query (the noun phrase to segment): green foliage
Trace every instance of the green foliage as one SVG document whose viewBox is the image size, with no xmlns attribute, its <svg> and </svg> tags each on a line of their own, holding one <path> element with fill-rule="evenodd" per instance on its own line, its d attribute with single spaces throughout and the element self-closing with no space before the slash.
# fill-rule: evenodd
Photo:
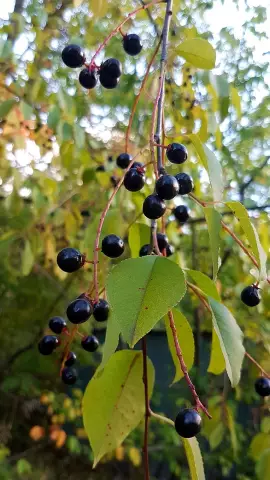
<svg viewBox="0 0 270 480">
<path fill-rule="evenodd" d="M 178 54 L 184 58 L 195 67 L 200 68 L 207 69 L 211 69 L 215 67 L 216 54 L 214 49 L 209 42 L 203 39 L 199 38 L 191 38 L 193 39 L 186 40 L 179 45 L 177 49 Z"/>
<path fill-rule="evenodd" d="M 203 463 L 199 446 L 197 441 L 196 438 L 186 439 L 183 438 L 183 442 L 189 465 L 191 477 L 191 480 L 204 480 L 205 478 Z"/>
</svg>

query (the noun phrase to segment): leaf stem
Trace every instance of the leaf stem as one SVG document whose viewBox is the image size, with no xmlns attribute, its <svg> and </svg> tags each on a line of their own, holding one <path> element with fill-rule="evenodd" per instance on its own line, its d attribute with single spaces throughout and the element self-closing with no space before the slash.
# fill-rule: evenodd
<svg viewBox="0 0 270 480">
<path fill-rule="evenodd" d="M 143 381 L 144 385 L 145 403 L 145 415 L 144 438 L 143 454 L 144 458 L 144 476 L 145 480 L 150 480 L 149 462 L 148 451 L 148 440 L 149 422 L 149 418 L 151 415 L 151 411 L 149 403 L 148 384 L 147 356 L 147 346 L 146 335 L 142 339 L 143 364 Z"/>
<path fill-rule="evenodd" d="M 254 358 L 246 351 L 245 350 L 245 354 L 248 359 L 255 365 L 256 365 L 259 370 L 260 370 L 262 374 L 268 378 L 270 378 L 270 374 L 268 374 Z"/>
<path fill-rule="evenodd" d="M 155 413 L 151 410 L 151 417 L 155 418 L 160 421 L 163 422 L 164 422 L 174 427 L 174 423 L 173 420 L 170 419 L 162 415 Z"/>
</svg>

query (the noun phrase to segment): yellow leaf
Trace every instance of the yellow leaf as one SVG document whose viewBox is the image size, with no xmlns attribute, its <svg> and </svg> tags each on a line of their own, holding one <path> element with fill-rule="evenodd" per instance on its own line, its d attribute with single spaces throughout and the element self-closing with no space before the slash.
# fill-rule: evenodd
<svg viewBox="0 0 270 480">
<path fill-rule="evenodd" d="M 134 466 L 139 467 L 141 463 L 141 454 L 139 450 L 137 448 L 133 447 L 129 449 L 129 457 Z"/>
<path fill-rule="evenodd" d="M 95 1 L 91 2 L 91 9 L 96 19 L 98 17 L 100 18 L 104 16 L 106 14 L 108 6 L 107 4 L 109 3 L 108 0 L 98 0 L 100 1 Z"/>
<path fill-rule="evenodd" d="M 181 43 L 177 48 L 177 53 L 194 66 L 198 68 L 205 69 L 211 69 L 215 67 L 216 54 L 214 49 L 208 41 L 200 38 L 192 38 Z"/>
<path fill-rule="evenodd" d="M 211 354 L 209 366 L 207 371 L 216 375 L 218 375 L 222 373 L 225 369 L 225 362 L 223 354 L 221 349 L 219 340 L 216 333 L 214 329 L 212 331 L 212 339 Z"/>
<path fill-rule="evenodd" d="M 230 86 L 231 99 L 232 105 L 233 105 L 235 109 L 237 114 L 237 118 L 240 119 L 241 117 L 242 112 L 241 109 L 241 98 L 236 88 L 232 86 Z"/>
</svg>

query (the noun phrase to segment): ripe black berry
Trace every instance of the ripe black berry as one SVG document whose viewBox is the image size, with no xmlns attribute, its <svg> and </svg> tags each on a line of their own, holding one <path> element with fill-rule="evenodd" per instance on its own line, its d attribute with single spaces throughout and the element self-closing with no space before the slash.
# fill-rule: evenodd
<svg viewBox="0 0 270 480">
<path fill-rule="evenodd" d="M 107 71 L 103 72 L 101 70 L 100 75 L 100 82 L 103 87 L 107 89 L 111 89 L 115 88 L 118 84 L 119 82 L 119 78 L 110 76 L 105 72 Z"/>
<path fill-rule="evenodd" d="M 83 349 L 89 352 L 93 352 L 96 351 L 99 346 L 99 342 L 97 338 L 93 335 L 89 336 L 87 336 L 82 339 L 81 344 Z"/>
<path fill-rule="evenodd" d="M 143 205 L 143 212 L 146 217 L 150 219 L 157 219 L 161 217 L 165 212 L 166 210 L 166 206 L 164 202 L 158 195 L 152 194 L 145 198 Z"/>
<path fill-rule="evenodd" d="M 166 155 L 167 157 L 170 162 L 176 164 L 180 164 L 184 163 L 187 159 L 188 153 L 186 148 L 184 145 L 177 143 L 173 143 L 169 145 L 168 144 L 166 151 Z"/>
<path fill-rule="evenodd" d="M 178 173 L 175 177 L 178 183 L 179 187 L 179 194 L 181 195 L 188 194 L 193 190 L 194 186 L 192 178 L 187 174 L 185 173 Z"/>
<path fill-rule="evenodd" d="M 132 168 L 138 169 L 136 168 L 142 168 L 143 166 L 143 164 L 139 162 L 135 162 L 132 164 Z"/>
<path fill-rule="evenodd" d="M 175 429 L 179 435 L 185 438 L 190 438 L 196 435 L 200 432 L 201 428 L 201 418 L 197 411 L 193 409 L 182 409 L 178 414 L 175 420 Z"/>
<path fill-rule="evenodd" d="M 62 372 L 62 382 L 68 385 L 72 385 L 76 383 L 78 376 L 77 370 L 75 368 L 65 367 Z"/>
<path fill-rule="evenodd" d="M 77 270 L 83 266 L 84 262 L 84 256 L 76 249 L 67 247 L 63 249 L 58 253 L 57 258 L 57 263 L 60 269 L 64 271 L 65 272 L 71 273 Z"/>
<path fill-rule="evenodd" d="M 85 62 L 85 55 L 81 47 L 77 45 L 72 44 L 65 47 L 62 52 L 62 59 L 63 61 L 68 67 L 73 68 L 81 67 Z"/>
<path fill-rule="evenodd" d="M 142 46 L 140 38 L 137 34 L 128 34 L 123 37 L 123 47 L 126 52 L 127 53 L 132 56 L 139 54 L 142 49 Z"/>
<path fill-rule="evenodd" d="M 52 335 L 47 335 L 43 337 L 38 344 L 38 348 L 40 353 L 43 355 L 48 355 L 52 353 L 59 344 L 59 341 L 57 337 Z"/>
<path fill-rule="evenodd" d="M 130 155 L 126 153 L 122 153 L 117 157 L 116 162 L 117 166 L 122 169 L 126 169 L 129 165 L 131 161 L 131 159 Z"/>
<path fill-rule="evenodd" d="M 109 58 L 102 63 L 100 67 L 100 73 L 108 77 L 114 78 L 118 78 L 121 76 L 122 72 L 122 66 L 119 60 L 114 58 Z"/>
<path fill-rule="evenodd" d="M 162 250 L 168 246 L 168 238 L 165 234 L 161 233 L 157 233 L 157 241 L 159 249 L 160 250 Z"/>
<path fill-rule="evenodd" d="M 179 186 L 177 181 L 175 177 L 170 175 L 163 175 L 157 180 L 156 185 L 156 191 L 159 197 L 164 200 L 168 200 L 172 199 L 178 194 L 179 190 Z"/>
<path fill-rule="evenodd" d="M 182 224 L 186 222 L 189 218 L 189 215 L 187 207 L 184 205 L 178 205 L 173 211 L 173 213 L 178 222 Z"/>
<path fill-rule="evenodd" d="M 111 258 L 116 258 L 120 256 L 121 256 L 124 251 L 124 243 L 122 239 L 118 236 L 113 234 L 111 234 L 103 238 L 102 245 L 102 252 L 107 256 Z"/>
<path fill-rule="evenodd" d="M 66 327 L 66 323 L 64 319 L 61 317 L 56 317 L 58 316 L 51 318 L 49 321 L 49 327 L 53 332 L 57 334 L 61 334 L 62 330 Z"/>
<path fill-rule="evenodd" d="M 68 367 L 72 366 L 76 362 L 77 358 L 76 354 L 74 352 L 70 351 L 67 358 L 65 362 L 65 366 Z"/>
<path fill-rule="evenodd" d="M 66 313 L 68 318 L 70 322 L 74 324 L 78 324 L 86 322 L 92 314 L 93 310 L 91 305 L 90 302 L 85 299 L 79 298 L 81 299 L 77 299 L 70 303 L 67 309 Z"/>
<path fill-rule="evenodd" d="M 265 377 L 259 377 L 255 382 L 255 390 L 261 397 L 265 397 L 270 395 L 270 379 Z"/>
<path fill-rule="evenodd" d="M 82 86 L 87 89 L 91 89 L 95 87 L 97 83 L 97 79 L 96 74 L 93 70 L 91 71 L 90 72 L 88 68 L 86 68 L 82 70 L 79 75 L 79 81 Z"/>
<path fill-rule="evenodd" d="M 124 181 L 124 185 L 126 189 L 132 192 L 134 192 L 138 191 L 142 189 L 145 183 L 145 178 L 144 174 L 136 170 L 136 168 L 132 168 L 125 174 Z"/>
<path fill-rule="evenodd" d="M 109 163 L 113 162 L 113 156 L 109 155 L 111 156 L 108 156 L 108 159 L 107 159 Z"/>
<path fill-rule="evenodd" d="M 141 257 L 143 256 L 150 255 L 151 253 L 151 248 L 150 244 L 146 244 L 142 246 L 139 252 L 139 256 Z"/>
<path fill-rule="evenodd" d="M 256 286 L 252 285 L 243 289 L 241 293 L 241 299 L 243 303 L 250 307 L 252 307 L 257 306 L 260 302 L 259 290 Z"/>
<path fill-rule="evenodd" d="M 79 213 L 81 213 L 81 216 L 86 217 L 90 217 L 91 215 L 91 214 L 89 210 L 83 210 Z"/>
<path fill-rule="evenodd" d="M 98 165 L 100 166 L 96 167 L 96 171 L 99 172 L 105 172 L 106 170 L 104 165 Z"/>
<path fill-rule="evenodd" d="M 169 257 L 174 254 L 175 249 L 174 248 L 172 245 L 168 244 L 166 248 L 166 257 Z"/>
<path fill-rule="evenodd" d="M 99 300 L 95 305 L 94 303 L 93 311 L 93 315 L 96 321 L 100 322 L 105 321 L 108 319 L 109 311 L 109 305 L 107 301 L 103 299 L 99 299 Z"/>
</svg>

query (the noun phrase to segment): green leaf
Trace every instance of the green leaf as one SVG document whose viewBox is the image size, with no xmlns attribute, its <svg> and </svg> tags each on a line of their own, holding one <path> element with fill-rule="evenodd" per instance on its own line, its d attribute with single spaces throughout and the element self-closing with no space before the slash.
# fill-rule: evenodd
<svg viewBox="0 0 270 480">
<path fill-rule="evenodd" d="M 27 240 L 26 239 L 22 256 L 22 275 L 25 276 L 29 275 L 30 271 L 31 272 L 34 262 L 34 256 L 32 251 L 30 242 Z"/>
<path fill-rule="evenodd" d="M 31 120 L 33 113 L 33 109 L 29 104 L 24 102 L 25 101 L 21 101 L 20 106 L 20 108 L 24 117 L 25 120 Z"/>
<path fill-rule="evenodd" d="M 53 130 L 55 130 L 60 120 L 61 114 L 60 110 L 57 104 L 50 110 L 47 121 L 47 126 Z"/>
<path fill-rule="evenodd" d="M 108 299 L 111 306 L 111 311 L 112 315 L 119 326 L 120 332 L 127 343 L 132 347 L 147 333 L 151 330 L 158 321 L 174 306 L 179 302 L 184 295 L 186 290 L 185 278 L 183 272 L 179 266 L 165 257 L 151 256 L 125 260 L 115 267 L 108 276 L 106 288 Z"/>
<path fill-rule="evenodd" d="M 249 450 L 249 455 L 253 458 L 256 462 L 264 451 L 270 449 L 270 435 L 265 433 L 258 433 L 258 434 L 254 436 L 251 442 Z"/>
<path fill-rule="evenodd" d="M 111 315 L 110 316 L 107 324 L 105 341 L 103 347 L 103 355 L 101 365 L 101 367 L 104 367 L 111 357 L 115 351 L 118 345 L 119 339 L 120 330 L 115 318 Z"/>
<path fill-rule="evenodd" d="M 266 267 L 266 263 L 267 257 L 265 252 L 262 247 L 258 234 L 250 220 L 246 209 L 240 202 L 234 201 L 226 202 L 226 204 L 233 212 L 235 216 L 239 221 L 248 241 L 253 254 L 258 262 L 260 270 L 260 279 L 263 280 L 267 277 Z"/>
<path fill-rule="evenodd" d="M 215 67 L 216 54 L 214 49 L 208 41 L 200 38 L 193 38 L 188 40 L 183 41 L 177 48 L 177 53 L 194 66 L 198 68 L 207 69 L 211 69 Z"/>
<path fill-rule="evenodd" d="M 213 325 L 218 337 L 225 361 L 227 373 L 233 387 L 237 385 L 240 379 L 242 364 L 245 352 L 243 345 L 243 334 L 231 313 L 226 307 L 210 297 L 208 298 L 212 313 Z"/>
<path fill-rule="evenodd" d="M 16 99 L 8 99 L 0 104 L 0 117 L 3 118 L 12 110 L 13 106 L 17 103 Z"/>
<path fill-rule="evenodd" d="M 106 453 L 111 451 L 118 447 L 128 435 L 139 423 L 142 419 L 145 411 L 144 394 L 144 387 L 142 378 L 143 366 L 143 360 L 142 353 L 137 351 L 122 350 L 115 353 L 103 369 L 99 368 L 87 386 L 82 403 L 84 427 L 87 433 L 92 448 L 94 453 L 94 468 Z M 149 398 L 151 398 L 154 384 L 154 368 L 150 360 L 147 358 Z"/>
<path fill-rule="evenodd" d="M 235 426 L 235 422 L 231 408 L 227 406 L 226 405 L 227 416 L 228 426 L 230 434 L 232 447 L 234 455 L 235 459 L 236 458 L 238 450 L 238 442 L 236 434 Z"/>
<path fill-rule="evenodd" d="M 209 365 L 207 371 L 216 375 L 219 375 L 225 370 L 226 366 L 222 350 L 221 348 L 219 339 L 216 332 L 214 328 L 212 330 L 212 337 L 211 352 Z"/>
<path fill-rule="evenodd" d="M 221 217 L 220 213 L 216 211 L 214 207 L 205 207 L 204 210 L 206 220 L 208 228 L 208 232 L 209 236 L 211 253 L 212 257 L 213 273 L 213 279 L 216 279 L 220 263 L 219 251 L 220 247 L 220 239 L 221 221 Z"/>
<path fill-rule="evenodd" d="M 32 472 L 32 467 L 30 463 L 25 459 L 21 458 L 23 459 L 18 460 L 17 464 L 16 465 L 16 469 L 19 476 L 23 476 Z"/>
<path fill-rule="evenodd" d="M 191 480 L 205 480 L 204 468 L 200 448 L 197 439 L 194 437 L 189 439 L 181 438 L 183 443 L 189 466 L 191 478 Z"/>
<path fill-rule="evenodd" d="M 239 94 L 237 89 L 233 86 L 230 86 L 230 88 L 231 102 L 234 107 L 237 114 L 237 118 L 240 120 L 242 115 L 241 104 L 241 98 Z"/>
<path fill-rule="evenodd" d="M 188 370 L 192 368 L 194 360 L 195 348 L 193 335 L 191 327 L 188 321 L 184 315 L 180 311 L 176 309 L 172 309 L 175 324 L 177 333 L 178 340 L 181 347 L 184 359 Z M 176 354 L 174 342 L 172 332 L 170 327 L 170 323 L 168 315 L 164 317 L 166 330 L 169 349 L 176 369 L 175 376 L 172 383 L 175 383 L 184 377 L 183 373 L 180 367 L 179 360 Z"/>
<path fill-rule="evenodd" d="M 210 434 L 209 438 L 209 442 L 211 450 L 213 450 L 219 446 L 223 439 L 224 438 L 225 430 L 224 424 L 221 422 L 219 422 L 215 428 L 214 428 Z"/>
<path fill-rule="evenodd" d="M 134 258 L 139 256 L 139 251 L 142 246 L 149 243 L 150 239 L 150 229 L 147 225 L 139 223 L 135 223 L 129 228 L 128 237 L 128 241 L 131 252 L 131 256 Z"/>
<path fill-rule="evenodd" d="M 83 128 L 79 125 L 76 122 L 74 125 L 74 137 L 76 145 L 78 149 L 82 149 L 85 145 L 85 132 Z"/>
<path fill-rule="evenodd" d="M 258 480 L 265 480 L 270 477 L 270 448 L 266 450 L 265 450 L 262 455 L 261 455 L 257 464 L 256 465 L 256 473 Z"/>
<path fill-rule="evenodd" d="M 206 275 L 201 272 L 190 269 L 184 269 L 185 270 L 183 271 L 189 275 L 204 294 L 213 298 L 217 301 L 221 301 L 216 285 L 212 279 L 211 279 Z"/>
</svg>

